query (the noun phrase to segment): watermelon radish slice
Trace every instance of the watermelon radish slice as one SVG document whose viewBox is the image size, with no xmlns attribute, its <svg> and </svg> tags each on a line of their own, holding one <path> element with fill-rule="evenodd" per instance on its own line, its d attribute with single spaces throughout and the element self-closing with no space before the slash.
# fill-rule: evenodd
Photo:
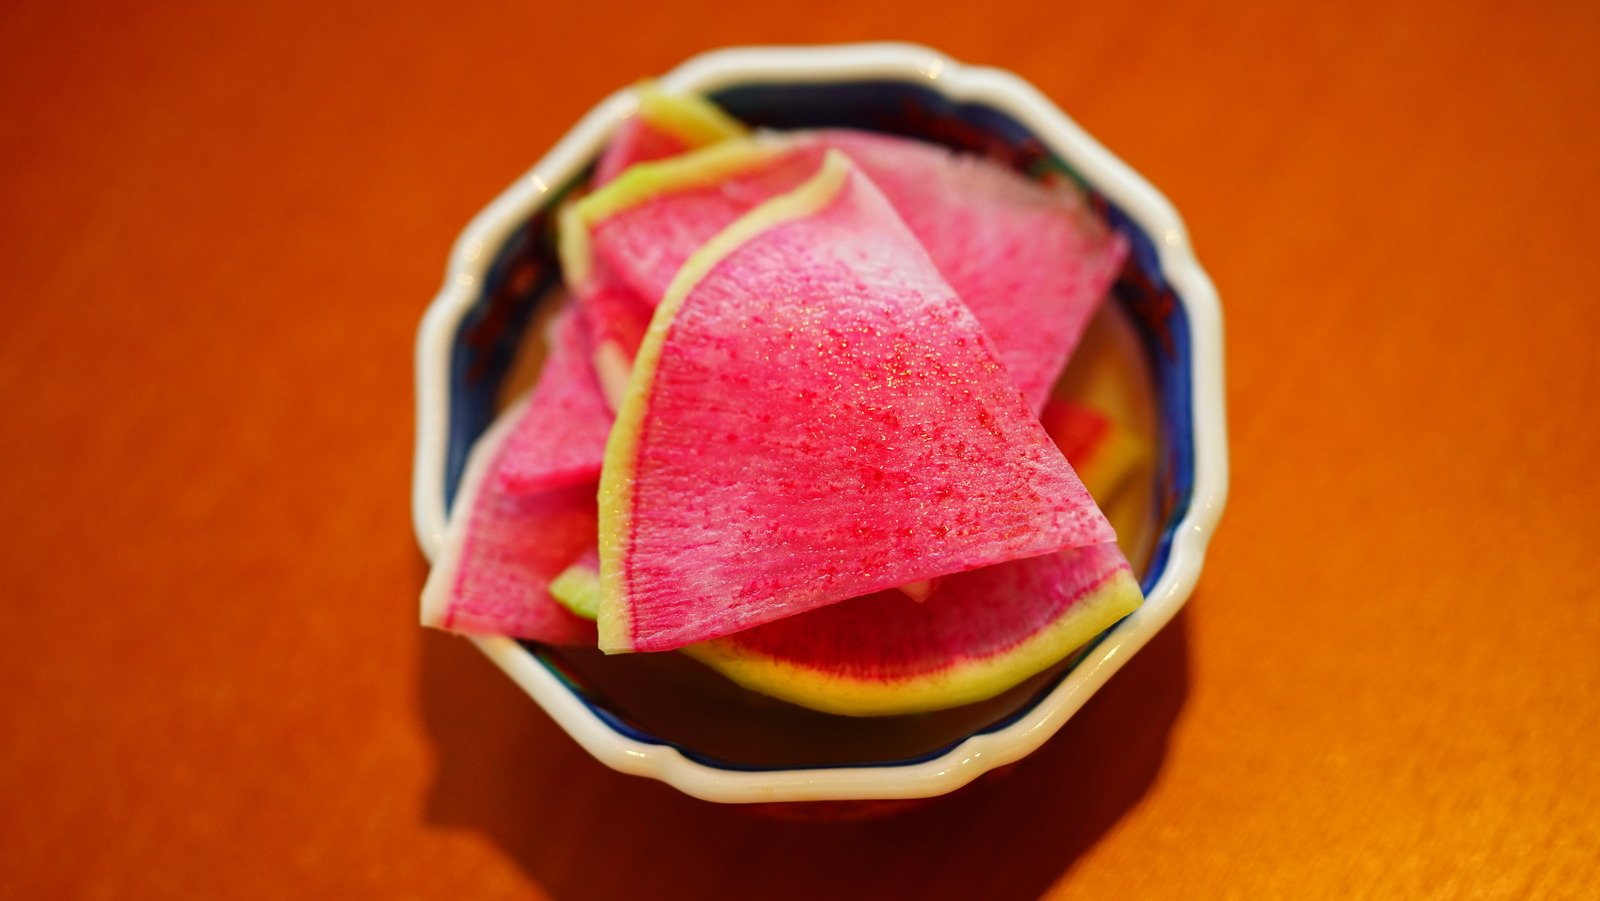
<svg viewBox="0 0 1600 901">
<path fill-rule="evenodd" d="M 740 218 L 693 255 L 670 284 L 647 332 L 607 449 L 600 487 L 600 647 L 606 651 L 665 650 L 712 638 L 895 585 L 1115 539 L 1110 527 L 1008 377 L 982 330 L 877 189 L 843 155 L 833 151 L 813 178 Z"/>
<path fill-rule="evenodd" d="M 578 295 L 578 302 L 589 311 L 588 319 L 591 324 L 592 366 L 608 411 L 608 420 L 619 407 L 632 371 L 634 357 L 648 327 L 653 311 L 632 289 L 612 279 L 607 278 L 593 283 L 592 287 Z"/>
<path fill-rule="evenodd" d="M 1035 410 L 1040 410 L 1092 317 L 1122 267 L 1128 251 L 1126 240 L 1091 210 L 1082 193 L 1069 183 L 1042 185 L 991 161 L 915 140 L 847 130 L 818 131 L 812 139 L 845 152 L 878 185 L 925 248 L 944 277 L 973 312 L 996 345 L 1001 359 Z"/>
<path fill-rule="evenodd" d="M 709 101 L 695 95 L 667 94 L 647 81 L 634 89 L 639 102 L 635 114 L 625 119 L 597 162 L 591 185 L 602 187 L 636 164 L 667 158 L 745 134 L 746 128 Z M 644 302 L 629 285 L 605 275 L 590 277 L 572 266 L 573 259 L 583 259 L 582 268 L 587 268 L 586 251 L 579 243 L 580 256 L 574 257 L 573 240 L 583 241 L 582 230 L 561 240 L 567 279 L 579 305 L 587 310 L 595 365 L 607 397 L 613 404 L 618 401 L 654 304 Z"/>
<path fill-rule="evenodd" d="M 1143 445 L 1109 413 L 1090 403 L 1053 397 L 1043 411 L 1041 422 L 1081 479 L 1087 491 L 1103 506 L 1115 499 L 1145 455 Z M 550 592 L 556 600 L 581 617 L 593 620 L 597 615 L 599 592 L 599 564 L 597 548 L 591 548 L 551 583 Z M 894 590 L 919 603 L 928 599 L 942 580 L 928 579 L 896 586 Z"/>
<path fill-rule="evenodd" d="M 593 482 L 598 477 L 613 416 L 593 369 L 590 331 L 582 308 L 570 306 L 555 319 L 549 334 L 549 352 L 539 380 L 505 442 L 497 472 L 505 489 L 516 494 L 527 494 L 578 482 Z"/>
<path fill-rule="evenodd" d="M 943 578 L 934 596 L 919 604 L 894 591 L 884 591 L 828 606 L 684 649 L 686 653 L 745 687 L 796 704 L 831 713 L 860 716 L 906 714 L 945 708 L 987 699 L 1058 662 L 1139 606 L 1143 598 L 1127 562 L 1113 542 L 1012 561 Z"/>
<path fill-rule="evenodd" d="M 596 186 L 605 184 L 636 163 L 674 156 L 689 150 L 743 134 L 746 128 L 714 104 L 696 95 L 668 94 L 647 81 L 634 89 L 639 103 L 635 114 L 624 121 L 596 164 L 593 181 Z"/>
<path fill-rule="evenodd" d="M 1121 425 L 1107 412 L 1091 405 L 1053 397 L 1047 404 L 1041 416 L 1041 422 L 1070 462 L 1089 492 L 1101 505 L 1110 502 L 1124 487 L 1145 458 L 1146 450 L 1125 425 Z"/>
<path fill-rule="evenodd" d="M 555 600 L 577 616 L 592 621 L 597 617 L 600 594 L 598 546 L 591 545 L 578 559 L 564 570 L 550 583 L 549 592 Z"/>
<path fill-rule="evenodd" d="M 590 366 L 606 409 L 607 427 L 620 403 L 632 370 L 634 357 L 654 311 L 632 289 L 614 278 L 608 271 L 591 272 L 587 283 L 570 290 L 573 303 L 584 311 L 584 319 L 589 325 Z"/>
<path fill-rule="evenodd" d="M 592 181 L 595 186 L 604 185 L 635 163 L 675 156 L 694 148 L 676 135 L 656 128 L 641 117 L 634 117 L 623 121 L 609 144 L 596 163 Z"/>
<path fill-rule="evenodd" d="M 592 620 L 597 617 L 600 593 L 598 547 L 582 556 L 553 580 L 550 586 L 550 593 L 558 602 L 578 616 Z M 892 589 L 917 602 L 927 600 L 939 582 L 934 579 L 926 579 L 898 586 Z"/>
<path fill-rule="evenodd" d="M 563 645 L 593 645 L 597 637 L 593 623 L 573 614 L 553 600 L 547 591 L 550 580 L 593 545 L 596 527 L 595 486 L 593 480 L 529 494 L 508 491 L 501 476 L 508 436 L 531 408 L 526 403 L 501 417 L 476 444 L 465 469 L 442 552 L 434 564 L 421 596 L 421 623 L 462 634 L 504 635 Z"/>
<path fill-rule="evenodd" d="M 993 565 L 940 579 L 938 595 L 928 604 L 907 596 L 902 587 L 852 599 L 685 648 L 684 652 L 748 689 L 822 712 L 856 716 L 909 714 L 947 708 L 987 699 L 1050 667 L 1137 608 L 1143 598 L 1129 565 L 1114 542 Z M 593 617 L 600 590 L 597 556 L 583 555 L 552 584 L 552 594 L 579 616 Z"/>
<path fill-rule="evenodd" d="M 603 268 L 647 302 L 659 297 L 684 260 L 718 231 L 763 200 L 790 189 L 810 174 L 828 148 L 844 150 L 879 186 L 994 341 L 1004 363 L 1036 411 L 1042 407 L 1056 379 L 1127 254 L 1125 239 L 1099 221 L 1075 187 L 1037 184 L 993 162 L 904 138 L 838 130 L 729 142 L 707 150 L 635 168 L 627 179 L 581 200 L 563 237 L 573 269 Z"/>
<path fill-rule="evenodd" d="M 653 307 L 606 265 L 593 263 L 588 247 L 588 232 L 578 219 L 578 206 L 570 204 L 561 211 L 558 251 L 565 280 L 575 305 L 582 309 L 589 325 L 592 362 L 602 395 L 611 411 L 615 410 L 631 373 L 633 360 L 653 313 Z"/>
<path fill-rule="evenodd" d="M 762 202 L 790 190 L 814 174 L 820 162 L 820 152 L 798 152 L 790 141 L 767 137 L 725 141 L 681 156 L 634 165 L 612 182 L 575 202 L 563 215 L 559 240 L 565 277 L 572 287 L 587 284 L 592 267 L 607 269 L 654 308 L 681 265 L 711 237 Z"/>
<path fill-rule="evenodd" d="M 597 617 L 600 593 L 600 583 L 598 549 L 596 545 L 556 576 L 550 583 L 550 594 L 561 605 L 576 615 L 592 621 Z"/>
<path fill-rule="evenodd" d="M 677 159 L 630 163 L 619 179 L 610 180 L 609 186 L 565 207 L 561 214 L 558 247 L 564 278 L 577 303 L 586 309 L 591 325 L 594 365 L 611 410 L 619 405 L 639 345 L 665 283 L 688 256 L 717 230 L 762 200 L 799 182 L 815 168 L 797 171 L 785 185 L 753 187 L 761 195 L 751 200 L 748 190 L 737 198 L 737 207 L 716 217 L 716 226 L 686 233 L 681 227 L 669 238 L 664 232 L 654 241 L 647 236 L 632 248 L 619 248 L 599 259 L 591 252 L 590 219 L 611 214 L 616 208 L 646 205 L 664 182 L 676 186 L 699 185 L 712 196 L 720 195 L 719 181 L 731 174 L 765 165 L 776 153 L 751 141 L 727 141 L 688 156 L 691 165 L 685 166 Z M 656 275 L 643 290 L 639 279 L 627 277 L 645 270 Z"/>
</svg>

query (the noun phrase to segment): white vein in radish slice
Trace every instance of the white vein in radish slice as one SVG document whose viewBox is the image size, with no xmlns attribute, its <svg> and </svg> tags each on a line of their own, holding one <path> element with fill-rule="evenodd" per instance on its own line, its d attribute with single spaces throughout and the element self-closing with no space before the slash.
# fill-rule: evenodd
<svg viewBox="0 0 1600 901">
<path fill-rule="evenodd" d="M 533 493 L 511 491 L 502 477 L 507 439 L 514 427 L 522 423 L 529 408 L 526 402 L 501 416 L 474 446 L 459 486 L 443 548 L 436 559 L 420 598 L 422 624 L 468 635 L 503 635 L 555 644 L 593 646 L 597 638 L 593 623 L 563 608 L 548 593 L 549 582 L 594 544 L 596 530 L 595 483 L 592 479 Z"/>
<path fill-rule="evenodd" d="M 830 152 L 817 173 L 793 191 L 771 199 L 717 235 L 689 259 L 669 286 L 646 334 L 607 450 L 600 488 L 600 646 L 607 651 L 672 649 L 905 583 L 1114 539 L 1113 532 L 1000 364 L 988 338 L 876 187 L 841 154 Z"/>
<path fill-rule="evenodd" d="M 584 309 L 570 307 L 557 314 L 548 332 L 548 354 L 535 387 L 511 428 L 497 470 L 497 477 L 510 493 L 527 494 L 581 482 L 592 483 L 598 478 L 613 417 L 592 364 L 593 348 Z"/>
<path fill-rule="evenodd" d="M 564 252 L 632 289 L 643 303 L 655 303 L 683 261 L 713 235 L 762 201 L 791 189 L 810 174 L 828 149 L 843 150 L 879 187 L 992 338 L 1002 361 L 1036 411 L 1041 410 L 1050 390 L 1126 257 L 1126 241 L 1093 213 L 1082 193 L 1069 183 L 1038 184 L 994 162 L 910 139 L 844 130 L 831 130 L 726 141 L 712 148 L 636 166 L 616 182 L 579 203 L 564 235 Z"/>
<path fill-rule="evenodd" d="M 943 578 L 934 596 L 920 604 L 895 591 L 876 592 L 683 649 L 688 654 L 747 688 L 819 711 L 856 716 L 896 715 L 948 708 L 987 699 L 1054 665 L 1139 606 L 1143 598 L 1126 560 L 1113 542 L 1002 563 Z"/>
</svg>

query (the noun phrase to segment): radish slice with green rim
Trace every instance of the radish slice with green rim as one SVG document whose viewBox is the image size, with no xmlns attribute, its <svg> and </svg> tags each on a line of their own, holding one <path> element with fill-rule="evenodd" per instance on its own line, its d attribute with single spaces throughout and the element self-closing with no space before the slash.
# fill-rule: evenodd
<svg viewBox="0 0 1600 901">
<path fill-rule="evenodd" d="M 601 599 L 598 621 L 602 650 L 665 650 L 716 637 L 896 585 L 1114 539 L 1110 527 L 998 361 L 987 337 L 879 191 L 841 154 L 832 152 L 812 178 L 737 220 L 690 257 L 670 284 L 645 337 L 607 449 L 600 490 Z"/>
</svg>

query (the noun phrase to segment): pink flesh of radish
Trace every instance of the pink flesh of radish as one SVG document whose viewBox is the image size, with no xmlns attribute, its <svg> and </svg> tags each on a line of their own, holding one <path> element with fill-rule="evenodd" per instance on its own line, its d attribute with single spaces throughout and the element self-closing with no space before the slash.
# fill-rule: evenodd
<svg viewBox="0 0 1600 901">
<path fill-rule="evenodd" d="M 573 615 L 548 595 L 547 583 L 594 544 L 596 531 L 595 484 L 592 480 L 529 494 L 509 492 L 502 477 L 506 436 L 515 418 L 505 418 L 479 440 L 463 476 L 447 538 L 423 592 L 424 623 L 464 634 L 514 636 L 553 644 L 594 646 L 597 637 L 593 623 Z"/>
<path fill-rule="evenodd" d="M 821 142 L 844 151 L 869 175 L 890 200 L 952 287 L 978 318 L 998 350 L 1000 358 L 1036 411 L 1041 409 L 1073 349 L 1119 271 L 1128 251 L 1124 238 L 1098 220 L 1075 188 L 1035 184 L 1006 168 L 975 157 L 952 154 L 940 147 L 904 139 L 843 130 L 819 133 Z"/>
<path fill-rule="evenodd" d="M 593 355 L 588 324 L 582 308 L 572 307 L 562 312 L 553 324 L 548 355 L 536 387 L 508 437 L 496 473 L 506 490 L 515 494 L 526 494 L 598 478 L 613 416 L 592 366 Z"/>
<path fill-rule="evenodd" d="M 630 166 L 637 163 L 674 156 L 691 149 L 690 145 L 680 137 L 653 126 L 642 118 L 634 117 L 626 120 L 619 125 L 616 134 L 603 152 L 596 164 L 592 181 L 595 186 L 605 185 Z"/>
<path fill-rule="evenodd" d="M 1040 186 L 997 164 L 913 140 L 861 132 L 836 130 L 795 135 L 796 149 L 773 163 L 713 186 L 664 195 L 631 207 L 593 226 L 596 268 L 606 268 L 652 306 L 683 262 L 710 237 L 760 202 L 793 187 L 814 171 L 823 151 L 841 149 L 882 189 L 943 274 L 994 340 L 999 356 L 1035 410 L 1041 409 L 1051 387 L 1127 254 L 1125 239 L 1099 222 L 1077 191 L 1066 186 Z"/>
<path fill-rule="evenodd" d="M 1070 615 L 1107 577 L 1130 568 L 1114 543 L 1075 548 L 995 565 L 942 578 L 937 594 L 920 604 L 895 591 L 877 592 L 740 632 L 717 641 L 778 662 L 786 662 L 844 680 L 864 682 L 902 680 L 944 671 L 959 663 L 978 661 L 1003 653 Z M 1095 632 L 1111 623 L 1096 624 Z"/>
<path fill-rule="evenodd" d="M 620 541 L 621 603 L 628 613 L 625 634 L 610 649 L 664 650 L 715 637 L 891 586 L 1070 547 L 1112 541 L 1112 531 L 1001 366 L 987 337 L 879 191 L 853 170 L 840 194 L 819 213 L 767 229 L 723 258 L 691 291 L 670 324 L 653 376 L 634 458 L 623 463 L 633 491 Z"/>
</svg>

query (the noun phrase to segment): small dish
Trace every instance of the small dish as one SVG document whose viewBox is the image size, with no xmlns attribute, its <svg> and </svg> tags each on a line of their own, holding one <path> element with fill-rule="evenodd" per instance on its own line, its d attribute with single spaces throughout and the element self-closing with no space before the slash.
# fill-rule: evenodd
<svg viewBox="0 0 1600 901">
<path fill-rule="evenodd" d="M 1192 254 L 1182 221 L 1164 198 L 1020 78 L 996 69 L 961 65 L 930 49 L 901 43 L 825 47 L 729 49 L 696 56 L 659 80 L 664 90 L 703 93 L 751 124 L 774 128 L 845 126 L 909 134 L 996 157 L 1035 177 L 1051 173 L 1076 179 L 1089 190 L 1096 208 L 1129 239 L 1133 252 L 1113 295 L 1146 363 L 1156 445 L 1143 582 L 1147 602 L 1063 667 L 1044 678 L 1008 710 L 933 749 L 896 757 L 777 764 L 725 759 L 649 732 L 616 708 L 562 657 L 505 637 L 473 640 L 588 752 L 616 770 L 659 779 L 694 797 L 725 803 L 869 801 L 925 797 L 949 792 L 1036 749 L 1181 608 L 1194 584 L 1226 496 L 1227 470 L 1220 311 L 1214 289 Z M 626 89 L 606 99 L 579 122 L 534 168 L 495 199 L 464 230 L 451 253 L 445 283 L 424 317 L 417 338 L 417 439 L 412 501 L 417 540 L 430 559 L 440 547 L 452 498 L 472 443 L 492 421 L 534 311 L 558 293 L 559 274 L 546 238 L 549 216 L 566 192 L 581 184 L 608 137 L 637 101 Z"/>
</svg>

